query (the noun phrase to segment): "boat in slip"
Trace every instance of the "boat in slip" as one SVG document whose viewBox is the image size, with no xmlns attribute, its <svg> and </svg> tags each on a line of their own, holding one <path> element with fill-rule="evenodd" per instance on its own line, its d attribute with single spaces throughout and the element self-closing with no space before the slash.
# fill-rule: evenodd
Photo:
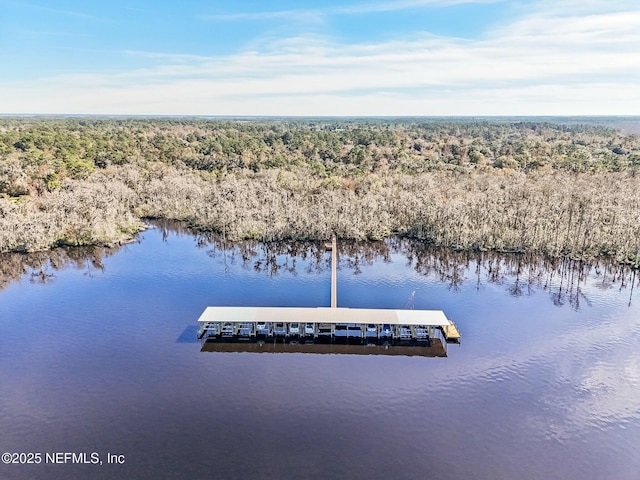
<svg viewBox="0 0 640 480">
<path fill-rule="evenodd" d="M 301 331 L 300 327 L 300 323 L 296 322 L 293 322 L 289 324 L 289 335 L 292 336 L 299 336 Z"/>
</svg>

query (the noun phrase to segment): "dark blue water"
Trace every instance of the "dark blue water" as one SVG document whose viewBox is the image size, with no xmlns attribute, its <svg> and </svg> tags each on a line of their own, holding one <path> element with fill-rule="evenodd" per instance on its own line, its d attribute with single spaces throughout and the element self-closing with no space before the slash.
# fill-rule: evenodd
<svg viewBox="0 0 640 480">
<path fill-rule="evenodd" d="M 0 452 L 40 452 L 40 465 L 0 464 L 1 479 L 170 478 L 314 478 L 640 479 L 640 296 L 631 287 L 632 278 L 599 266 L 583 277 L 561 266 L 546 271 L 541 265 L 516 267 L 512 259 L 477 261 L 443 254 L 418 254 L 410 261 L 406 252 L 351 248 L 343 250 L 338 277 L 340 306 L 402 308 L 415 290 L 414 308 L 444 310 L 458 325 L 464 338 L 460 346 L 449 345 L 448 358 L 290 354 L 206 353 L 195 339 L 198 316 L 207 305 L 317 306 L 330 304 L 328 257 L 276 255 L 274 265 L 259 245 L 243 253 L 238 247 L 226 252 L 207 243 L 200 248 L 192 235 L 149 230 L 136 242 L 105 258 L 80 260 L 77 265 L 55 268 L 45 264 L 41 275 L 25 275 L 0 292 Z M 45 453 L 96 453 L 103 464 L 46 463 Z M 123 455 L 124 464 L 107 464 L 107 454 Z"/>
</svg>

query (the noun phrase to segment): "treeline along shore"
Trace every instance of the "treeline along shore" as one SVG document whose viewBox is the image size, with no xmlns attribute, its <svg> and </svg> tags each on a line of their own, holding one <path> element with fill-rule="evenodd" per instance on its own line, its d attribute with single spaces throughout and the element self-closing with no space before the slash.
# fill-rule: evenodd
<svg viewBox="0 0 640 480">
<path fill-rule="evenodd" d="M 565 125 L 541 122 L 505 122 L 434 120 L 275 120 L 231 121 L 198 119 L 2 118 L 0 122 L 0 252 L 40 251 L 67 245 L 112 245 L 130 240 L 149 218 L 186 221 L 196 231 L 217 233 L 230 240 L 253 239 L 264 241 L 328 239 L 333 232 L 345 239 L 379 239 L 391 236 L 409 237 L 458 250 L 522 252 L 577 259 L 607 258 L 640 267 L 640 141 L 637 136 L 591 124 Z"/>
</svg>

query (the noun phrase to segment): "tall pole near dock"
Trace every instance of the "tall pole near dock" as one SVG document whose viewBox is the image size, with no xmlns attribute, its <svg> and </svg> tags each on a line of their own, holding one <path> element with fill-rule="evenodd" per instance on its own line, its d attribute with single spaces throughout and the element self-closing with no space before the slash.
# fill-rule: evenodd
<svg viewBox="0 0 640 480">
<path fill-rule="evenodd" d="M 332 251 L 332 266 L 331 289 L 331 308 L 337 308 L 337 242 L 335 234 L 332 239 L 331 249 Z"/>
</svg>

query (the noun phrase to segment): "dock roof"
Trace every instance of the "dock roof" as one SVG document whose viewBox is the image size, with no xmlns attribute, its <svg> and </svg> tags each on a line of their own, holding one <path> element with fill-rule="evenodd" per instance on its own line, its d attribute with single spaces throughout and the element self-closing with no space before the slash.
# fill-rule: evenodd
<svg viewBox="0 0 640 480">
<path fill-rule="evenodd" d="M 348 323 L 371 324 L 447 326 L 451 323 L 443 312 L 439 310 L 402 310 L 384 309 L 308 307 L 207 307 L 197 321 L 204 323 L 209 322 L 288 322 L 331 323 Z"/>
</svg>

